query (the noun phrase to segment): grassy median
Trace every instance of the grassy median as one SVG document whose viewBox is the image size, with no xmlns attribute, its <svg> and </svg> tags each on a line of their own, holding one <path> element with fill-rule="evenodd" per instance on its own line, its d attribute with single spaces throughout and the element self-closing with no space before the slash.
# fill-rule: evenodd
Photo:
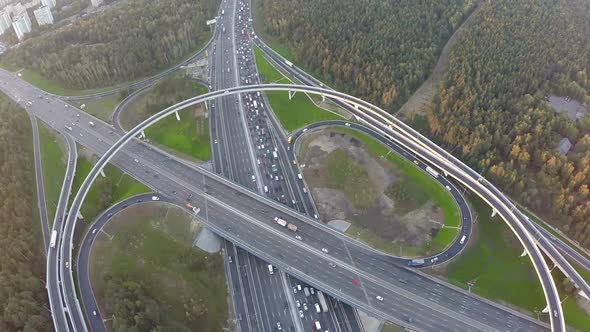
<svg viewBox="0 0 590 332">
<path fill-rule="evenodd" d="M 54 131 L 46 127 L 42 122 L 38 121 L 40 146 L 45 190 L 45 196 L 50 227 L 53 223 L 66 170 L 67 151 L 64 150 L 65 144 L 62 137 Z"/>
<path fill-rule="evenodd" d="M 287 91 L 275 91 L 266 93 L 274 112 L 285 129 L 290 132 L 315 122 L 327 120 L 342 119 L 339 115 L 325 110 L 316 106 L 307 96 L 301 93 L 296 93 L 294 97 L 290 100 Z M 261 50 L 255 47 L 256 62 L 260 74 L 266 83 L 281 83 L 286 84 L 290 82 L 265 59 Z"/>
<path fill-rule="evenodd" d="M 151 191 L 148 187 L 134 179 L 117 168 L 109 164 L 105 168 L 105 173 L 106 177 L 99 176 L 91 188 L 86 197 L 81 210 L 82 215 L 87 222 L 93 222 L 96 217 L 109 206 L 126 198 L 137 194 Z M 73 194 L 77 193 L 83 182 L 93 167 L 93 163 L 84 157 L 79 157 L 77 164 L 77 168 L 72 189 Z M 74 194 L 71 198 L 73 201 Z"/>
</svg>

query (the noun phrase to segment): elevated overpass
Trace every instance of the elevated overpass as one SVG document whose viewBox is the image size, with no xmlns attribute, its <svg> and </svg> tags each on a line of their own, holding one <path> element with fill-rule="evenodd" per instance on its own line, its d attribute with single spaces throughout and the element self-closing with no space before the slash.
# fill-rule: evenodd
<svg viewBox="0 0 590 332">
<path fill-rule="evenodd" d="M 376 259 L 354 241 L 267 199 L 260 197 L 201 169 L 203 183 L 208 183 L 202 190 L 190 188 L 199 195 L 199 202 L 206 212 L 205 220 L 213 230 L 250 251 L 286 270 L 291 274 L 318 286 L 332 295 L 378 316 L 412 328 L 429 329 L 436 326 L 439 330 L 494 330 L 495 328 L 465 313 L 457 314 L 449 308 L 444 308 L 444 302 L 436 303 L 407 292 L 393 283 L 387 270 L 380 270 L 369 266 L 367 259 Z M 437 154 L 430 146 L 396 125 L 399 132 L 393 130 L 394 123 L 383 124 L 368 116 L 366 121 L 377 130 L 427 161 L 472 190 L 491 205 L 513 230 L 529 254 L 541 281 L 551 313 L 551 328 L 556 331 L 563 331 L 565 327 L 558 294 L 548 268 L 535 244 L 534 240 L 514 213 L 513 206 L 508 206 L 494 194 L 494 188 L 479 177 L 475 178 L 453 163 Z M 358 110 L 378 118 L 383 111 L 359 99 L 328 89 L 290 85 L 271 84 L 232 88 L 214 92 L 179 103 L 151 117 L 119 139 L 101 158 L 87 178 L 73 203 L 65 230 L 61 251 L 62 260 L 71 261 L 71 244 L 75 223 L 75 217 L 92 182 L 109 160 L 140 132 L 161 119 L 175 112 L 196 104 L 224 95 L 260 91 L 291 91 L 317 94 L 351 104 Z M 274 229 L 267 222 L 274 215 L 281 215 L 289 221 L 307 227 L 311 226 L 326 239 L 324 244 L 333 248 L 328 255 L 307 243 L 299 241 Z M 452 324 L 440 325 L 440 321 L 400 321 L 398 314 L 393 312 L 408 308 L 407 303 L 412 303 L 413 312 L 425 307 L 436 310 L 438 314 L 452 320 Z M 71 271 L 62 268 L 64 291 L 63 295 L 69 314 L 79 312 Z M 351 280 L 356 277 L 360 278 L 364 286 L 356 288 L 341 282 L 337 291 L 332 284 L 335 273 Z M 278 246 L 273 254 L 260 249 L 260 243 L 279 238 L 283 244 L 283 251 Z M 306 261 L 313 265 L 319 261 L 324 268 L 317 270 L 307 265 L 295 256 L 297 252 L 306 253 L 310 256 Z M 371 300 L 378 293 L 389 294 L 390 301 L 384 306 Z M 213 210 L 226 220 L 237 221 L 229 224 L 222 221 L 210 222 Z M 324 275 L 325 266 L 331 262 L 337 265 L 329 275 Z M 241 233 L 259 237 L 253 241 L 241 239 Z M 404 301 L 392 312 L 394 299 Z M 288 244 L 294 246 L 295 250 L 284 251 Z M 73 330 L 79 330 L 85 326 L 79 326 Z M 255 233 L 247 227 L 254 227 Z M 286 264 L 286 256 L 291 258 Z M 260 239 L 261 234 L 268 235 Z"/>
</svg>

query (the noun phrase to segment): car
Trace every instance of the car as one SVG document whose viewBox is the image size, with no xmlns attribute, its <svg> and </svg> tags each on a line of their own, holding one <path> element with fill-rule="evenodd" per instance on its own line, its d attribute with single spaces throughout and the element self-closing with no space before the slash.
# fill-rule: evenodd
<svg viewBox="0 0 590 332">
<path fill-rule="evenodd" d="M 356 285 L 360 285 L 360 280 L 356 278 L 355 278 L 351 280 L 353 281 L 352 282 Z"/>
<path fill-rule="evenodd" d="M 296 239 L 301 241 L 302 239 L 302 237 L 298 235 L 295 236 Z"/>
<path fill-rule="evenodd" d="M 98 312 L 94 311 L 92 312 L 95 317 L 97 314 L 97 313 Z"/>
<path fill-rule="evenodd" d="M 298 309 L 301 305 L 301 304 L 299 300 L 295 300 L 297 301 L 295 302 Z"/>
<path fill-rule="evenodd" d="M 325 253 L 328 253 L 329 252 L 327 248 L 322 248 L 321 251 Z"/>
<path fill-rule="evenodd" d="M 376 299 L 382 302 L 383 302 L 384 298 L 381 296 L 376 296 Z"/>
<path fill-rule="evenodd" d="M 301 310 L 299 310 L 299 317 L 302 318 L 304 317 L 303 311 Z"/>
<path fill-rule="evenodd" d="M 416 160 L 414 160 L 413 163 L 417 165 L 420 163 Z"/>
<path fill-rule="evenodd" d="M 313 287 L 310 287 L 310 292 L 313 296 L 315 293 L 315 291 Z"/>
<path fill-rule="evenodd" d="M 98 229 L 93 229 L 92 232 L 92 234 L 95 234 L 97 230 Z"/>
<path fill-rule="evenodd" d="M 280 322 L 277 322 L 277 330 L 280 331 L 282 330 L 282 326 L 281 326 Z"/>
<path fill-rule="evenodd" d="M 139 160 L 135 158 L 134 161 L 134 162 L 138 163 L 139 161 Z"/>
<path fill-rule="evenodd" d="M 113 215 L 113 213 L 109 213 L 107 216 L 107 218 L 111 218 Z"/>
<path fill-rule="evenodd" d="M 330 262 L 327 264 L 331 267 L 336 267 L 336 264 L 332 262 Z"/>
<path fill-rule="evenodd" d="M 307 303 L 303 303 L 303 308 L 306 312 L 308 310 Z"/>
<path fill-rule="evenodd" d="M 349 127 L 352 125 L 349 123 L 345 123 L 345 126 Z"/>
<path fill-rule="evenodd" d="M 302 290 L 302 287 L 299 283 L 297 286 L 297 290 L 300 291 Z"/>
<path fill-rule="evenodd" d="M 297 288 L 295 287 L 293 287 L 293 291 L 295 295 L 297 292 Z"/>
<path fill-rule="evenodd" d="M 322 311 L 320 305 L 317 303 L 314 304 L 317 314 L 318 313 L 320 313 Z"/>
<path fill-rule="evenodd" d="M 65 267 L 68 268 L 69 268 L 69 262 L 65 262 Z"/>
<path fill-rule="evenodd" d="M 255 175 L 252 175 L 251 177 L 253 182 L 257 181 L 256 180 L 256 179 Z"/>
<path fill-rule="evenodd" d="M 444 187 L 449 191 L 451 191 L 451 187 L 447 185 Z"/>
<path fill-rule="evenodd" d="M 152 198 L 150 198 L 154 201 L 158 201 L 161 199 L 157 196 L 152 196 Z"/>
</svg>

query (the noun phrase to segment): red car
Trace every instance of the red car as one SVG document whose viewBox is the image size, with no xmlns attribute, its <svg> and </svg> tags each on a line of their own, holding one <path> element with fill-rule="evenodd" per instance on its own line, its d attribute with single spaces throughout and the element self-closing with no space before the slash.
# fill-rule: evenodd
<svg viewBox="0 0 590 332">
<path fill-rule="evenodd" d="M 355 278 L 351 281 L 356 285 L 360 285 L 360 280 L 356 278 Z"/>
</svg>

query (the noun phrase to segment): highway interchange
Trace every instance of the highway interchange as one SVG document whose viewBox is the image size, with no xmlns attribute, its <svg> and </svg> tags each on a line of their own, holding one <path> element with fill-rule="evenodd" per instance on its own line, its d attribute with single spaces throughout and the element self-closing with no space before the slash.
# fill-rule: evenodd
<svg viewBox="0 0 590 332">
<path fill-rule="evenodd" d="M 263 242 L 272 242 L 266 246 L 276 247 L 275 256 L 270 257 L 265 253 L 258 254 L 263 258 L 313 284 L 347 301 L 370 311 L 366 303 L 370 300 L 348 281 L 358 275 L 354 267 L 344 263 L 353 259 L 357 267 L 367 264 L 366 268 L 373 271 L 363 273 L 366 277 L 378 272 L 380 277 L 389 279 L 386 284 L 389 291 L 382 291 L 388 300 L 384 309 L 392 314 L 384 314 L 384 318 L 420 329 L 427 330 L 437 329 L 446 330 L 452 329 L 479 330 L 470 325 L 465 325 L 465 321 L 478 324 L 467 319 L 464 315 L 492 322 L 493 328 L 489 326 L 478 328 L 485 329 L 514 330 L 513 326 L 530 326 L 522 330 L 537 330 L 541 326 L 527 318 L 505 310 L 475 296 L 463 293 L 451 286 L 441 284 L 407 270 L 374 253 L 327 228 L 323 228 L 315 223 L 313 232 L 305 231 L 301 225 L 301 233 L 307 244 L 317 241 L 316 248 L 326 247 L 331 248 L 330 255 L 322 254 L 320 250 L 310 252 L 314 260 L 301 261 L 296 254 L 296 246 L 284 253 L 286 238 L 275 238 L 276 233 L 268 233 L 269 229 L 276 226 L 266 224 L 257 226 L 255 232 L 245 229 L 228 232 L 221 225 L 213 229 L 234 242 L 241 243 L 251 251 L 257 253 L 256 248 L 244 243 L 237 235 L 244 237 L 247 233 L 257 237 L 256 246 L 261 246 Z M 268 204 L 272 204 L 278 210 L 293 216 L 293 212 L 271 202 L 264 204 L 258 203 L 261 198 L 235 186 L 241 193 L 238 201 L 233 190 L 228 193 L 223 187 L 217 188 L 222 182 L 212 180 L 210 173 L 205 187 L 198 174 L 204 171 L 192 168 L 134 140 L 123 152 L 116 155 L 112 163 L 153 187 L 157 187 L 161 193 L 177 192 L 176 196 L 183 200 L 193 192 L 195 199 L 203 188 L 209 192 L 208 201 L 213 197 L 221 198 L 227 202 L 232 201 L 240 209 L 247 209 L 250 215 L 259 220 L 268 220 L 271 215 L 282 212 L 265 213 Z M 80 113 L 82 119 L 72 133 L 80 143 L 101 155 L 119 136 L 111 127 L 86 114 Z M 70 107 L 66 107 L 59 101 L 50 98 L 49 102 L 38 107 L 36 103 L 29 108 L 45 121 L 61 129 L 76 119 L 77 112 Z M 324 268 L 327 264 L 325 255 L 330 257 L 338 255 L 338 272 L 349 276 L 342 278 L 342 288 L 335 289 L 328 284 L 334 279 L 332 274 L 312 276 L 303 273 L 308 262 L 319 260 Z M 411 302 L 429 296 L 439 305 L 447 307 L 446 311 L 453 323 L 460 324 L 461 329 L 451 323 L 445 324 L 445 318 L 437 315 L 407 322 L 408 318 L 419 316 L 421 304 Z M 221 223 L 237 218 L 243 221 L 233 224 L 225 225 L 229 230 L 237 226 L 243 227 L 250 223 L 235 214 L 230 215 L 222 208 L 215 216 L 220 217 L 227 216 Z M 34 97 L 40 93 L 37 89 L 19 80 L 19 90 L 30 97 Z M 380 280 L 363 279 L 363 284 L 380 289 L 384 288 Z M 398 286 L 415 291 L 415 295 L 404 294 L 413 299 L 397 296 Z M 296 270 L 283 264 L 287 256 L 294 260 L 292 266 L 304 264 Z M 434 284 L 439 286 L 446 298 L 436 296 L 437 290 L 430 291 Z M 213 204 L 209 203 L 208 223 L 214 227 L 211 210 Z M 463 306 L 465 311 L 456 315 L 450 313 Z M 69 242 L 68 235 L 71 231 L 66 229 L 64 244 Z M 94 119 L 97 126 L 91 127 L 86 124 Z M 400 309 L 395 311 L 394 302 L 399 302 Z M 224 203 L 219 202 L 214 208 L 225 207 Z M 157 178 L 152 171 L 155 167 L 158 171 Z M 363 302 L 355 302 L 354 297 L 360 298 Z M 417 289 L 411 289 L 415 281 Z M 319 277 L 326 281 L 320 283 Z M 290 238 L 298 245 L 302 244 Z M 486 312 L 485 316 L 477 312 Z M 347 296 L 342 296 L 346 289 Z M 398 284 L 395 287 L 389 283 Z M 344 243 L 347 248 L 342 249 Z M 71 295 L 75 294 L 72 288 Z"/>
<path fill-rule="evenodd" d="M 162 184 L 161 178 L 166 177 L 169 179 L 177 178 L 173 175 L 178 175 L 182 182 L 183 178 L 190 183 L 191 176 L 199 173 L 197 170 L 197 172 L 181 162 L 174 160 L 175 159 L 168 156 L 162 156 L 162 153 L 154 150 L 151 150 L 143 144 L 138 142 L 132 142 L 130 147 L 128 146 L 123 153 L 120 153 L 115 157 L 114 162 L 116 165 L 121 167 L 130 174 L 132 174 L 137 178 L 143 182 L 149 183 L 151 187 L 156 187 L 161 190 L 164 189 L 174 188 L 174 186 L 166 185 Z M 64 131 L 64 126 L 75 120 L 76 116 L 72 113 L 76 113 L 70 108 L 65 108 L 62 102 L 53 98 L 47 99 L 46 103 L 44 99 L 43 102 L 38 102 L 34 99 L 38 95 L 43 93 L 29 86 L 23 86 L 23 90 L 18 92 L 22 95 L 19 96 L 23 101 L 28 100 L 35 100 L 35 104 L 30 107 L 29 106 L 29 110 L 34 112 L 37 116 L 54 127 L 59 130 Z M 72 122 L 72 127 L 74 128 L 71 133 L 81 144 L 86 146 L 100 155 L 100 154 L 104 153 L 110 144 L 114 143 L 115 139 L 120 137 L 120 135 L 112 130 L 108 125 L 101 123 L 97 127 L 96 129 L 92 128 L 87 128 L 86 124 L 90 121 L 98 121 L 94 119 L 85 114 L 81 114 L 84 116 L 81 116 L 82 120 Z M 439 327 L 439 325 L 428 325 L 428 322 L 424 322 L 424 326 L 418 326 L 423 322 L 418 322 L 415 320 L 408 322 L 407 319 L 416 315 L 416 313 L 408 313 L 407 317 L 400 314 L 397 320 L 402 321 L 403 325 L 413 326 L 418 328 L 422 327 L 422 328 L 427 330 Z M 203 194 L 204 191 L 208 191 L 206 187 L 187 188 L 191 186 L 186 186 L 183 191 L 186 193 L 190 192 L 195 193 L 195 201 L 197 201 L 197 195 L 201 194 L 201 198 L 209 196 L 219 198 L 223 196 L 222 192 L 216 193 L 216 194 L 212 192 L 207 194 Z M 225 234 L 227 237 L 234 238 L 238 235 L 246 234 L 247 232 L 236 234 L 235 233 L 239 233 L 236 230 L 233 235 L 228 232 L 232 232 L 229 230 L 218 229 L 219 233 Z M 502 325 L 496 325 L 499 326 L 504 326 L 505 330 L 517 330 L 519 322 L 515 318 L 514 326 L 509 323 Z M 470 330 L 473 328 L 482 327 L 475 322 L 471 322 L 467 318 L 467 326 L 458 325 L 454 328 L 467 327 L 471 326 L 466 330 Z M 245 175 L 251 175 L 252 173 L 248 174 L 248 172 L 241 172 L 242 176 L 242 180 L 237 183 L 253 183 L 251 179 Z M 8 73 L 4 72 L 3 71 L 2 76 L 4 82 L 10 82 L 11 79 L 14 80 L 14 77 Z M 163 168 L 169 169 L 168 175 L 163 172 L 156 178 L 155 173 L 151 174 L 152 170 L 162 170 Z M 189 176 L 185 176 L 181 173 L 177 173 L 172 171 L 172 166 L 168 168 L 169 164 L 174 166 L 177 167 L 177 170 L 184 171 L 186 175 L 191 175 Z M 171 191 L 164 191 L 169 195 L 176 191 L 179 197 L 181 197 L 177 199 L 182 200 L 181 190 L 176 190 L 172 189 Z M 363 279 L 363 287 L 367 292 L 367 289 L 371 289 L 369 286 L 370 280 L 364 281 Z M 212 198 L 207 199 L 210 205 L 204 204 L 204 200 L 200 202 L 205 206 L 209 206 L 214 205 L 219 206 L 223 206 L 223 204 L 211 204 Z M 230 219 L 232 215 L 227 214 L 227 210 L 221 209 L 218 212 L 222 215 L 227 215 Z M 388 267 L 388 268 L 401 271 L 405 271 L 408 273 L 413 273 L 401 268 L 396 266 L 394 267 Z M 410 286 L 407 281 L 401 286 L 408 290 L 412 289 L 411 284 Z M 390 301 L 395 295 L 390 294 L 390 296 L 385 296 L 388 300 L 387 304 L 394 306 Z M 338 258 L 344 262 L 349 260 L 349 259 L 345 258 L 346 254 L 342 253 L 342 257 Z M 50 273 L 49 268 L 50 270 L 51 254 L 50 252 L 50 258 L 48 261 L 48 277 Z M 306 240 L 314 236 L 313 232 L 308 232 L 310 233 L 306 236 Z M 450 325 L 446 325 L 446 327 L 440 326 L 441 330 L 448 329 Z M 363 253 L 369 258 L 371 254 L 375 256 L 375 253 Z M 55 112 L 54 116 L 50 116 L 46 111 Z M 148 176 L 142 173 L 145 172 L 145 169 L 150 169 L 146 172 L 150 172 Z M 266 220 L 270 217 L 266 216 L 261 216 L 264 217 L 258 220 Z M 415 274 L 408 278 L 413 280 L 416 279 Z M 63 275 L 68 271 L 64 271 L 63 272 L 64 268 L 62 263 L 62 275 Z M 351 294 L 356 290 L 358 293 L 358 289 L 351 288 Z M 235 127 L 229 126 L 229 131 L 232 131 Z M 247 204 L 243 204 L 242 208 L 247 209 Z M 309 259 L 315 259 L 316 255 L 312 255 Z M 416 292 L 424 291 L 424 289 L 416 289 Z M 247 160 L 245 157 L 242 162 L 247 164 Z M 335 253 L 332 249 L 329 254 L 334 255 Z M 220 140 L 225 138 L 225 136 L 219 136 Z M 145 152 L 145 155 L 136 155 L 143 152 Z M 319 243 L 321 243 L 321 239 L 315 239 Z M 74 325 L 82 323 L 78 321 L 79 322 L 74 322 Z M 253 145 L 251 143 L 248 149 L 251 149 Z M 211 212 L 209 212 L 208 218 L 211 218 Z M 255 213 L 250 213 L 250 216 L 255 216 Z M 247 197 L 243 193 L 240 197 Z M 212 221 L 208 219 L 207 223 L 212 223 Z M 291 257 L 296 261 L 298 257 Z M 532 325 L 534 329 L 534 327 L 538 328 L 540 326 Z M 231 100 L 230 95 L 224 98 L 227 98 Z M 58 222 L 56 227 L 59 228 L 60 226 Z M 68 257 L 67 252 L 65 256 L 66 260 Z M 140 161 L 136 163 L 134 160 L 136 159 Z M 359 253 L 361 253 L 363 249 L 359 249 Z M 66 252 L 62 249 L 62 255 Z M 502 330 L 502 327 L 494 327 Z M 332 244 L 337 248 L 339 245 Z M 315 271 L 314 272 L 320 273 L 323 271 Z M 138 158 L 131 158 L 131 156 L 135 156 Z M 68 218 L 75 218 L 75 216 L 71 216 Z M 224 162 L 218 159 L 221 164 Z M 219 152 L 220 156 L 224 153 Z M 356 254 L 352 257 L 357 258 Z M 67 240 L 67 231 L 65 235 Z M 442 288 L 449 287 L 445 285 Z M 72 297 L 75 293 L 71 293 Z M 250 169 L 255 169 L 255 166 Z M 231 224 L 226 226 L 231 227 Z M 313 221 L 308 220 L 309 223 Z M 349 258 L 353 261 L 355 259 Z M 57 266 L 57 261 L 54 261 L 56 264 Z M 378 286 L 375 290 L 380 288 Z M 232 32 L 235 29 L 231 29 Z M 7 87 L 3 87 L 3 91 L 4 89 Z M 25 104 L 22 101 L 21 104 Z M 78 125 L 74 125 L 75 122 Z M 237 146 L 236 149 L 240 149 Z M 236 174 L 240 174 L 237 171 Z M 249 203 L 252 203 L 251 199 Z M 233 206 L 237 206 L 235 203 Z M 255 237 L 255 234 L 251 235 Z M 50 292 L 50 298 L 51 296 L 51 290 Z M 341 295 L 340 293 L 335 295 Z M 526 321 L 524 325 L 527 325 Z M 469 325 L 470 322 L 473 325 Z M 209 188 L 212 189 L 211 185 Z M 218 226 L 212 226 L 215 227 L 220 227 Z M 406 273 L 404 272 L 398 272 L 401 273 Z M 11 81 L 11 86 L 13 85 Z M 220 128 L 224 127 L 222 125 Z M 309 241 L 304 241 L 307 243 Z M 330 286 L 325 286 L 328 288 Z M 511 319 L 506 319 L 509 321 Z M 232 216 L 235 218 L 235 215 Z M 55 253 L 55 250 L 52 252 Z M 238 106 L 242 104 L 238 104 Z M 211 179 L 210 177 L 207 179 Z M 485 310 L 482 312 L 486 312 Z M 523 320 L 527 321 L 526 319 Z"/>
</svg>

